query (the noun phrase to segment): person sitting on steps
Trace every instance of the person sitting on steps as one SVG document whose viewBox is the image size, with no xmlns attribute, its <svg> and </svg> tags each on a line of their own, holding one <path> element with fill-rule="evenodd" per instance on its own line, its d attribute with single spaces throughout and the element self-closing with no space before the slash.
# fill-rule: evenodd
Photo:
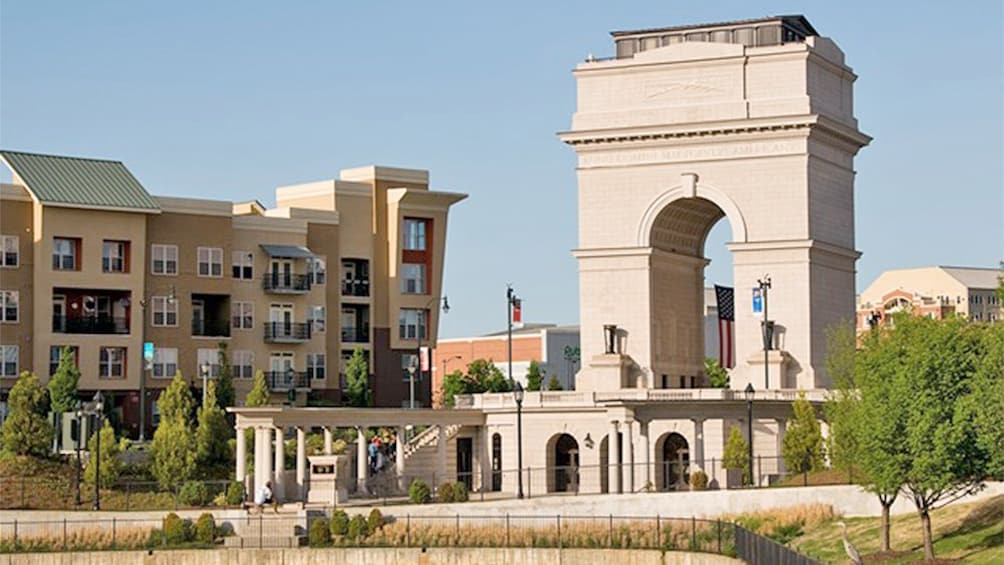
<svg viewBox="0 0 1004 565">
<path fill-rule="evenodd" d="M 256 494 L 254 502 L 260 513 L 263 513 L 265 504 L 271 504 L 275 513 L 278 513 L 278 505 L 273 494 L 271 481 L 267 481 L 263 486 Z"/>
</svg>

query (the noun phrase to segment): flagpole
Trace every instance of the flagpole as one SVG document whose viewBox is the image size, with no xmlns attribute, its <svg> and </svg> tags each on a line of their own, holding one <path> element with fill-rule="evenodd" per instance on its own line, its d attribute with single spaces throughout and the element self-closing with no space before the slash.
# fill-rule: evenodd
<svg viewBox="0 0 1004 565">
<path fill-rule="evenodd" d="M 512 365 L 512 309 L 514 292 L 511 284 L 507 284 L 507 326 L 508 368 L 508 377 L 511 384 L 513 382 Z"/>
</svg>

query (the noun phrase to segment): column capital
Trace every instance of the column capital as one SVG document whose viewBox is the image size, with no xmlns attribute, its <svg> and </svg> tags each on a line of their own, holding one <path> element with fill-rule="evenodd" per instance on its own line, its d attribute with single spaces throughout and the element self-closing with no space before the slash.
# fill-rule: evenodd
<svg viewBox="0 0 1004 565">
<path fill-rule="evenodd" d="M 695 417 L 690 420 L 695 424 L 703 424 L 707 419 L 708 418 L 700 417 Z"/>
</svg>

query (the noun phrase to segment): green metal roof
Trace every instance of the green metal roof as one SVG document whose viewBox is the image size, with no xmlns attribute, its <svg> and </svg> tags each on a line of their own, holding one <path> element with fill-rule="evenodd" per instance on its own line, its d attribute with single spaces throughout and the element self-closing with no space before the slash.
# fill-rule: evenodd
<svg viewBox="0 0 1004 565">
<path fill-rule="evenodd" d="M 131 209 L 155 212 L 160 209 L 158 204 L 121 162 L 114 161 L 38 154 L 0 150 L 0 155 L 14 173 L 23 180 L 29 190 L 42 204 L 70 206 Z"/>
</svg>

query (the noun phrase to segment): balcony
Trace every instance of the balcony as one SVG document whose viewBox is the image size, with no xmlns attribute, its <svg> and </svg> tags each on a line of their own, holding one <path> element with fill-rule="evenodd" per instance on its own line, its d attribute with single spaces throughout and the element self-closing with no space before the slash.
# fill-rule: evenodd
<svg viewBox="0 0 1004 565">
<path fill-rule="evenodd" d="M 264 291 L 272 294 L 304 294 L 310 291 L 311 285 L 311 281 L 307 275 L 277 272 L 266 273 L 263 279 L 263 287 Z"/>
<path fill-rule="evenodd" d="M 270 390 L 275 391 L 287 391 L 291 389 L 310 389 L 309 375 L 304 371 L 271 371 L 265 373 L 266 381 Z"/>
<path fill-rule="evenodd" d="M 267 343 L 301 343 L 307 341 L 311 338 L 311 324 L 307 323 L 283 322 L 265 322 L 265 334 L 264 338 Z"/>
<path fill-rule="evenodd" d="M 342 295 L 352 297 L 370 297 L 369 285 L 370 287 L 369 280 L 355 279 L 343 279 L 342 284 Z"/>
<path fill-rule="evenodd" d="M 369 343 L 369 331 L 368 327 L 343 327 L 341 330 L 341 341 L 344 343 Z"/>
<path fill-rule="evenodd" d="M 206 320 L 194 319 L 192 322 L 192 337 L 230 337 L 230 324 L 229 320 L 216 320 L 212 319 Z"/>
<path fill-rule="evenodd" d="M 129 319 L 125 317 L 117 317 L 100 315 L 96 316 L 61 316 L 57 315 L 53 317 L 52 333 L 83 334 L 115 334 L 122 335 L 129 334 Z"/>
</svg>

